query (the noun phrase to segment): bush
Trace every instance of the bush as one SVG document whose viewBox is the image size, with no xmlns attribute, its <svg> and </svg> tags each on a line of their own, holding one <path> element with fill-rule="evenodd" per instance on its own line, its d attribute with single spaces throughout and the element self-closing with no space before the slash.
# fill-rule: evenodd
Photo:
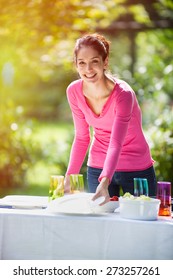
<svg viewBox="0 0 173 280">
<path fill-rule="evenodd" d="M 26 174 L 29 167 L 35 163 L 37 159 L 42 155 L 42 152 L 38 145 L 32 141 L 32 122 L 30 121 L 27 122 L 22 119 L 22 112 L 17 107 L 16 111 L 12 103 L 8 103 L 10 104 L 6 104 L 5 109 L 1 115 L 0 140 L 1 138 L 0 147 L 0 195 L 6 194 L 10 189 L 23 187 L 27 185 L 26 178 Z"/>
<path fill-rule="evenodd" d="M 49 140 L 49 144 L 45 146 L 44 147 L 44 155 L 46 159 L 46 163 L 47 167 L 52 167 L 54 166 L 57 173 L 58 174 L 65 175 L 67 168 L 69 160 L 71 148 L 74 136 L 73 125 L 70 128 L 65 125 L 67 133 L 68 136 L 62 140 L 61 139 L 54 141 L 56 140 Z M 85 186 L 87 187 L 86 175 L 87 171 L 87 155 L 81 168 L 80 173 L 84 175 Z"/>
<path fill-rule="evenodd" d="M 150 126 L 152 127 L 147 130 L 147 135 L 149 139 L 152 155 L 156 162 L 155 165 L 156 174 L 158 182 L 159 181 L 168 181 L 172 182 L 172 195 L 173 193 L 173 130 L 170 128 L 173 128 L 173 109 L 169 108 L 170 109 L 167 109 L 155 120 L 154 125 Z"/>
</svg>

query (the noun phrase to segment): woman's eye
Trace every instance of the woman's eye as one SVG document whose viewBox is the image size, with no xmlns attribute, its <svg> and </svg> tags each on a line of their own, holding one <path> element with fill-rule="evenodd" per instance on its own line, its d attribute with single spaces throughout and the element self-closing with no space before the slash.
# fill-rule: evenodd
<svg viewBox="0 0 173 280">
<path fill-rule="evenodd" d="M 84 62 L 82 61 L 78 63 L 80 64 L 78 65 L 84 65 Z"/>
<path fill-rule="evenodd" d="M 93 60 L 93 64 L 94 62 L 95 64 L 98 63 L 98 60 Z"/>
</svg>

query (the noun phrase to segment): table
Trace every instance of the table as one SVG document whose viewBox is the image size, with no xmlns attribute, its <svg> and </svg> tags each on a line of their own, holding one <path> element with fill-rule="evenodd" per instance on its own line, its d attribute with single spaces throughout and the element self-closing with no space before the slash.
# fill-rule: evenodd
<svg viewBox="0 0 173 280">
<path fill-rule="evenodd" d="M 104 215 L 79 215 L 57 214 L 50 213 L 45 209 L 0 209 L 0 259 L 5 260 L 84 260 L 160 260 L 173 260 L 173 219 L 161 217 L 156 221 L 141 221 L 129 220 L 121 218 L 118 212 Z"/>
</svg>

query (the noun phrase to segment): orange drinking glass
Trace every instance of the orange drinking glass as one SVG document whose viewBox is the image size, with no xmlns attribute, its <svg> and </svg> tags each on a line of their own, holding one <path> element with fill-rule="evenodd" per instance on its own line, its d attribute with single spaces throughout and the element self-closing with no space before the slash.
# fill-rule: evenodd
<svg viewBox="0 0 173 280">
<path fill-rule="evenodd" d="M 157 185 L 157 199 L 160 199 L 161 202 L 159 210 L 159 216 L 171 216 L 171 182 L 166 182 L 162 181 L 164 182 L 158 182 Z"/>
</svg>

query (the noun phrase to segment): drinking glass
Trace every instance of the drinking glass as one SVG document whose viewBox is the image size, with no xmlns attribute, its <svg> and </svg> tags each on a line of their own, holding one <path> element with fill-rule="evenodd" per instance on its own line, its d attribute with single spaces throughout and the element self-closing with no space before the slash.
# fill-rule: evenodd
<svg viewBox="0 0 173 280">
<path fill-rule="evenodd" d="M 147 196 L 149 195 L 148 190 L 148 182 L 146 178 L 134 178 L 134 196 L 138 196 L 143 195 Z"/>
<path fill-rule="evenodd" d="M 76 193 L 83 192 L 84 190 L 84 182 L 83 175 L 81 174 L 70 174 L 70 185 L 71 193 Z"/>
<path fill-rule="evenodd" d="M 64 194 L 64 176 L 62 175 L 51 175 L 50 178 L 49 196 L 49 201 L 52 200 L 57 199 L 55 198 L 62 197 Z"/>
<path fill-rule="evenodd" d="M 171 216 L 171 182 L 166 182 L 162 181 L 164 182 L 157 182 L 157 199 L 160 199 L 161 202 L 159 210 L 159 216 Z"/>
</svg>

